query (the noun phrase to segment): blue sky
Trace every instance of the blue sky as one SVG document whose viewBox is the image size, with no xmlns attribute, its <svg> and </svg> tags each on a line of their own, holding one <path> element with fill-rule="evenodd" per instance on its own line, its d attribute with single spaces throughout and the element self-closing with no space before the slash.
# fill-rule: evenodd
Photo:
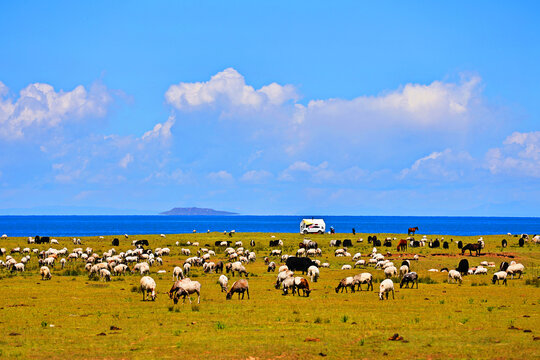
<svg viewBox="0 0 540 360">
<path fill-rule="evenodd" d="M 156 213 L 177 206 L 209 207 L 247 214 L 449 215 L 502 216 L 540 216 L 540 112 L 538 107 L 540 76 L 540 9 L 536 2 L 383 2 L 233 2 L 44 2 L 0 2 L 0 214 Z"/>
</svg>

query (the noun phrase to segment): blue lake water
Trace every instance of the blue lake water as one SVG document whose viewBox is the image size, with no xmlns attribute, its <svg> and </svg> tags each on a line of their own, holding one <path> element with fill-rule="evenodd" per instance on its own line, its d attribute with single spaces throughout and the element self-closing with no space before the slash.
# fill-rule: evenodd
<svg viewBox="0 0 540 360">
<path fill-rule="evenodd" d="M 298 232 L 301 216 L 168 216 L 149 216 L 0 216 L 0 234 L 11 236 L 33 236 L 38 235 L 61 236 L 90 236 L 124 234 L 150 234 L 191 233 L 195 228 L 198 232 L 215 231 L 220 232 L 234 230 L 238 232 Z M 478 235 L 503 234 L 511 233 L 516 234 L 524 233 L 533 234 L 540 233 L 540 218 L 471 217 L 431 217 L 357 216 L 314 216 L 325 219 L 328 231 L 332 225 L 338 233 L 350 233 L 353 226 L 357 232 L 370 233 L 406 233 L 408 227 L 419 226 L 419 234 Z"/>
</svg>

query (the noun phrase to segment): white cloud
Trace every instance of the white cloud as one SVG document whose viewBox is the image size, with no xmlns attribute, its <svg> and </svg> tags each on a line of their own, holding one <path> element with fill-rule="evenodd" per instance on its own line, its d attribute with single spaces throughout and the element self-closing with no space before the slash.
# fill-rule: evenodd
<svg viewBox="0 0 540 360">
<path fill-rule="evenodd" d="M 416 160 L 410 168 L 403 169 L 399 174 L 398 178 L 403 179 L 411 177 L 422 179 L 454 181 L 460 178 L 471 174 L 467 173 L 474 168 L 474 160 L 470 154 L 464 151 L 458 152 L 452 150 L 448 148 L 441 152 L 433 152 L 426 156 Z"/>
<path fill-rule="evenodd" d="M 56 92 L 52 86 L 44 83 L 34 83 L 21 90 L 17 99 L 5 98 L 9 91 L 4 84 L 0 82 L 0 136 L 8 138 L 22 138 L 28 129 L 39 126 L 48 127 L 58 126 L 62 122 L 92 116 L 100 117 L 105 115 L 108 106 L 112 99 L 108 91 L 104 86 L 96 84 L 92 85 L 89 91 L 81 84 L 71 91 L 66 92 L 62 90 Z"/>
<path fill-rule="evenodd" d="M 269 172 L 265 170 L 252 170 L 245 172 L 240 179 L 242 181 L 252 183 L 260 183 L 272 177 L 272 173 Z"/>
<path fill-rule="evenodd" d="M 436 81 L 428 85 L 410 83 L 397 90 L 376 96 L 362 96 L 349 100 L 341 99 L 311 100 L 306 107 L 297 104 L 294 118 L 296 123 L 307 123 L 314 120 L 329 122 L 339 125 L 346 125 L 346 122 L 354 122 L 369 126 L 378 127 L 385 124 L 405 124 L 409 126 L 430 127 L 443 125 L 451 128 L 460 127 L 470 120 L 469 113 L 471 109 L 478 101 L 479 86 L 481 81 L 479 77 L 471 77 L 459 83 L 448 83 Z"/>
<path fill-rule="evenodd" d="M 220 182 L 232 182 L 234 179 L 232 175 L 228 172 L 224 170 L 221 170 L 216 172 L 212 172 L 208 174 L 208 178 L 213 181 Z"/>
<path fill-rule="evenodd" d="M 127 168 L 130 163 L 134 160 L 132 155 L 129 153 L 128 152 L 119 162 L 119 166 L 124 169 Z"/>
<path fill-rule="evenodd" d="M 540 131 L 525 133 L 515 132 L 506 138 L 503 143 L 503 147 L 491 149 L 487 152 L 486 159 L 487 167 L 492 174 L 506 173 L 518 176 L 540 177 Z"/>
<path fill-rule="evenodd" d="M 274 83 L 264 86 L 256 91 L 251 85 L 246 85 L 244 77 L 233 68 L 228 68 L 211 77 L 210 81 L 204 82 L 186 83 L 182 82 L 177 85 L 170 86 L 165 95 L 166 101 L 177 109 L 184 110 L 191 110 L 204 107 L 210 107 L 225 111 L 232 109 L 248 111 L 252 110 L 259 111 L 269 107 L 279 106 L 291 100 L 295 101 L 298 97 L 294 86 L 290 85 L 281 85 Z"/>
<path fill-rule="evenodd" d="M 161 141 L 166 141 L 170 139 L 172 135 L 171 130 L 172 126 L 174 125 L 176 120 L 174 115 L 171 115 L 166 122 L 156 124 L 153 129 L 144 133 L 142 137 L 142 140 L 146 141 L 154 139 L 157 139 Z"/>
</svg>

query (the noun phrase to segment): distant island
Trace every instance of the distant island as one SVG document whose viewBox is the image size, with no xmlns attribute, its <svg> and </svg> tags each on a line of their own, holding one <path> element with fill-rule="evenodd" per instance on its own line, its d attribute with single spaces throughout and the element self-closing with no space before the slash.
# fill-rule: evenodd
<svg viewBox="0 0 540 360">
<path fill-rule="evenodd" d="M 161 211 L 160 215 L 196 215 L 200 216 L 203 215 L 207 216 L 224 215 L 239 215 L 236 213 L 216 210 L 207 208 L 202 208 L 192 207 L 190 208 L 174 208 L 168 211 L 162 212 Z"/>
</svg>

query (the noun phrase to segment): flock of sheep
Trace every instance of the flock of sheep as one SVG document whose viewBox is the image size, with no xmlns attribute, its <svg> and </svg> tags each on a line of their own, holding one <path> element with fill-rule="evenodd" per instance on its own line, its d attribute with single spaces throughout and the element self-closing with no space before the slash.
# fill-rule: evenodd
<svg viewBox="0 0 540 360">
<path fill-rule="evenodd" d="M 132 248 L 118 253 L 114 248 L 99 254 L 89 247 L 77 247 L 69 251 L 66 247 L 59 249 L 51 247 L 46 250 L 16 247 L 8 251 L 4 248 L 0 248 L 0 255 L 5 256 L 5 260 L 0 260 L 0 265 L 13 272 L 24 272 L 26 266 L 34 256 L 37 260 L 40 275 L 43 281 L 52 278 L 51 268 L 59 264 L 62 269 L 69 263 L 82 262 L 90 278 L 99 278 L 104 281 L 110 281 L 112 276 L 118 276 L 136 272 L 141 275 L 140 286 L 144 301 L 148 299 L 155 300 L 157 292 L 155 280 L 149 276 L 151 267 L 156 264 L 163 265 L 163 257 L 171 255 L 170 248 L 144 248 L 139 242 L 133 241 Z M 188 241 L 187 246 L 180 249 L 180 253 L 187 257 L 182 266 L 175 266 L 172 270 L 173 285 L 167 294 L 175 304 L 182 298 L 184 303 L 187 297 L 191 304 L 191 295 L 196 294 L 200 304 L 201 284 L 188 277 L 193 267 L 200 267 L 204 273 L 221 274 L 217 280 L 222 292 L 226 292 L 226 299 L 231 299 L 236 292 L 239 298 L 249 297 L 248 271 L 245 267 L 257 260 L 255 251 L 244 248 L 241 241 L 236 241 L 233 248 L 231 241 L 216 242 L 216 251 Z M 271 250 L 264 258 L 268 273 L 278 270 L 274 287 L 282 290 L 284 296 L 290 293 L 308 297 L 312 290 L 307 279 L 301 276 L 295 276 L 295 271 L 303 271 L 313 284 L 318 281 L 322 269 L 331 267 L 329 263 L 315 259 L 323 254 L 315 241 L 306 238 L 299 246 L 298 251 L 293 255 L 283 254 L 281 249 Z M 383 254 L 373 247 L 372 252 L 363 259 L 361 253 L 349 254 L 347 247 L 334 250 L 334 257 L 352 258 L 351 264 L 342 265 L 342 270 L 372 266 L 375 271 L 382 271 L 385 279 L 380 282 L 378 295 L 381 300 L 388 299 L 390 291 L 394 299 L 394 279 L 400 277 L 400 287 L 418 287 L 419 275 L 411 269 L 411 261 L 418 261 L 420 256 L 416 255 L 402 261 L 399 268 L 389 259 L 390 253 Z M 362 285 L 366 285 L 366 291 L 373 291 L 373 275 L 369 272 L 362 272 L 356 275 L 342 278 L 335 289 L 336 293 L 351 290 L 351 292 L 362 291 Z M 492 282 L 507 284 L 507 276 L 521 275 L 524 270 L 523 264 L 502 262 L 499 270 L 493 274 Z M 465 270 L 467 275 L 488 275 L 488 267 L 495 267 L 494 263 L 483 261 L 477 267 Z M 448 282 L 462 282 L 463 269 L 440 269 L 448 272 Z M 229 280 L 226 274 L 241 276 L 229 289 Z M 222 248 L 226 263 L 218 259 L 215 252 Z M 279 247 L 283 246 L 282 240 L 272 240 L 271 245 Z M 72 243 L 79 246 L 82 240 L 74 238 Z M 59 245 L 58 240 L 52 239 L 51 244 Z M 280 260 L 286 264 L 279 266 L 275 262 Z M 249 247 L 254 248 L 256 243 L 252 240 Z M 33 238 L 28 238 L 28 244 L 33 244 Z M 483 247 L 483 238 L 477 241 Z M 329 246 L 335 246 L 336 242 L 332 240 Z M 156 272 L 165 274 L 166 270 L 160 270 Z M 427 271 L 438 271 L 436 268 Z M 179 241 L 175 245 L 180 247 Z"/>
</svg>

